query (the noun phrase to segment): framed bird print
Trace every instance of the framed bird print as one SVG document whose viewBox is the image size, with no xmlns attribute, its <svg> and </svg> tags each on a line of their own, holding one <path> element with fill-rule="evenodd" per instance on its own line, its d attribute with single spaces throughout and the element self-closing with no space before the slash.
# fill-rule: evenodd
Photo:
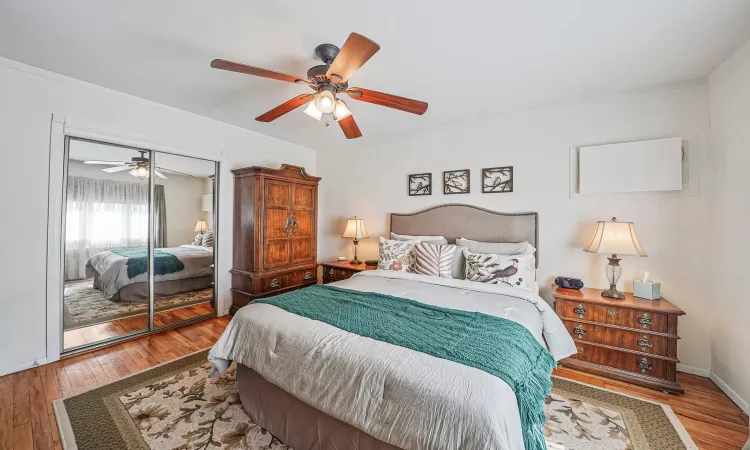
<svg viewBox="0 0 750 450">
<path fill-rule="evenodd" d="M 408 196 L 417 196 L 432 195 L 432 173 L 422 173 L 420 174 L 412 174 L 408 176 Z"/>
<path fill-rule="evenodd" d="M 513 192 L 513 166 L 503 166 L 505 167 L 486 168 L 482 170 L 482 193 L 504 193 Z"/>
<path fill-rule="evenodd" d="M 470 170 L 468 169 L 461 170 L 447 171 L 443 172 L 443 182 L 444 194 L 448 195 L 453 194 L 461 194 L 470 193 Z"/>
</svg>

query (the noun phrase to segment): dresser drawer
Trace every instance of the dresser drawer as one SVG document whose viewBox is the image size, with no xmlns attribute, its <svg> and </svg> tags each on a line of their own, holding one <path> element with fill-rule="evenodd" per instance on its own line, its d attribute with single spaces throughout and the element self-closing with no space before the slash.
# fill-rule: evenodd
<svg viewBox="0 0 750 450">
<path fill-rule="evenodd" d="M 265 293 L 305 284 L 311 284 L 316 282 L 316 271 L 314 268 L 300 270 L 278 274 L 271 276 L 265 277 L 261 279 L 261 292 Z"/>
<path fill-rule="evenodd" d="M 586 341 L 659 355 L 676 357 L 676 339 L 657 335 L 632 331 L 600 325 L 563 320 L 566 327 L 571 336 L 578 342 Z"/>
<path fill-rule="evenodd" d="M 563 302 L 562 307 L 558 308 L 563 318 L 576 318 L 599 323 L 621 326 L 648 331 L 662 332 L 667 333 L 672 331 L 669 330 L 668 315 L 665 314 L 643 311 L 635 309 L 610 307 L 581 302 L 577 302 L 568 300 L 557 300 Z"/>
<path fill-rule="evenodd" d="M 642 374 L 673 381 L 675 380 L 676 363 L 661 359 L 630 353 L 623 351 L 618 351 L 600 347 L 576 340 L 576 345 L 578 353 L 571 358 L 579 360 L 601 365 L 623 370 L 634 373 Z"/>
<path fill-rule="evenodd" d="M 343 269 L 334 267 L 324 266 L 323 271 L 323 278 L 327 281 L 338 281 L 345 280 L 351 277 L 356 272 L 352 270 Z"/>
</svg>

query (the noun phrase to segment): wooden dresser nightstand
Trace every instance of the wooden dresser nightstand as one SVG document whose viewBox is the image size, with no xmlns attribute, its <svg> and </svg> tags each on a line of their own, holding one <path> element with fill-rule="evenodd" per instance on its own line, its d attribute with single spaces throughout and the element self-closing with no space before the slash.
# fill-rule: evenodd
<svg viewBox="0 0 750 450">
<path fill-rule="evenodd" d="M 323 269 L 322 278 L 323 284 L 344 280 L 349 278 L 355 274 L 355 273 L 367 270 L 373 270 L 377 268 L 377 266 L 368 267 L 364 263 L 358 264 L 352 264 L 347 261 L 334 261 L 321 264 Z"/>
<path fill-rule="evenodd" d="M 677 349 L 678 338 L 677 331 L 678 317 L 686 313 L 665 299 L 654 301 L 633 297 L 632 293 L 626 293 L 624 301 L 601 296 L 601 290 L 588 288 L 577 290 L 556 287 L 554 294 L 556 311 L 576 343 L 578 354 L 560 361 L 560 365 L 587 372 L 673 393 L 684 393 L 676 379 Z"/>
</svg>

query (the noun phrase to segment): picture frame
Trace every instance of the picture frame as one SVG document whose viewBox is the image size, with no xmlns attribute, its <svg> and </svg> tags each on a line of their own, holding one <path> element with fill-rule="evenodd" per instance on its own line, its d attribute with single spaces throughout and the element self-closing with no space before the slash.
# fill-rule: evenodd
<svg viewBox="0 0 750 450">
<path fill-rule="evenodd" d="M 470 169 L 459 169 L 461 170 L 443 171 L 443 192 L 445 195 L 464 194 L 470 193 Z"/>
<path fill-rule="evenodd" d="M 420 173 L 418 174 L 412 174 L 408 175 L 408 196 L 417 196 L 432 195 L 432 173 Z"/>
<path fill-rule="evenodd" d="M 486 168 L 482 169 L 482 193 L 512 193 L 514 188 L 513 183 L 513 166 L 504 166 L 500 167 Z"/>
</svg>

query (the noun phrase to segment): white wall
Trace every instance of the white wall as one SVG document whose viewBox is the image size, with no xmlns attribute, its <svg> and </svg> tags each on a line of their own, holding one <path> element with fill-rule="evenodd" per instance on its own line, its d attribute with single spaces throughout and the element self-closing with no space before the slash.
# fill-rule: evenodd
<svg viewBox="0 0 750 450">
<path fill-rule="evenodd" d="M 159 179 L 155 184 L 164 186 L 166 204 L 167 230 L 167 247 L 175 247 L 185 244 L 192 244 L 194 236 L 198 234 L 194 230 L 197 221 L 205 216 L 201 209 L 201 199 L 204 188 L 204 180 L 211 181 L 206 178 L 192 177 L 169 173 L 167 180 Z M 129 175 L 127 171 L 114 173 L 107 173 L 102 171 L 102 166 L 93 166 L 70 160 L 68 168 L 68 176 L 75 176 L 129 182 L 139 182 L 133 176 Z M 147 183 L 147 180 L 140 180 L 140 182 Z"/>
<path fill-rule="evenodd" d="M 619 95 L 570 106 L 525 111 L 446 126 L 416 135 L 398 136 L 382 141 L 368 141 L 366 124 L 360 124 L 365 137 L 338 147 L 318 150 L 318 175 L 322 176 L 320 207 L 320 261 L 351 254 L 351 242 L 341 238 L 346 218 L 356 215 L 364 219 L 371 237 L 361 242 L 360 258 L 377 258 L 377 236 L 387 232 L 390 212 L 412 212 L 433 205 L 456 202 L 476 205 L 500 211 L 537 211 L 540 215 L 540 255 L 539 278 L 543 297 L 551 299 L 549 285 L 556 275 L 580 276 L 591 287 L 605 287 L 605 255 L 593 255 L 581 251 L 598 221 L 616 216 L 621 220 L 635 222 L 639 238 L 649 256 L 645 258 L 625 257 L 621 264 L 624 270 L 620 288 L 632 289 L 631 281 L 647 269 L 662 285 L 662 294 L 688 313 L 680 322 L 679 356 L 683 364 L 707 372 L 710 367 L 710 319 L 713 307 L 703 294 L 709 281 L 706 276 L 707 195 L 687 195 L 682 192 L 610 194 L 569 197 L 569 147 L 576 146 L 680 136 L 688 140 L 691 157 L 700 160 L 708 138 L 708 89 L 703 81 Z M 514 165 L 514 194 L 482 194 L 480 186 L 481 168 Z M 466 195 L 442 195 L 442 176 L 443 170 L 471 168 L 472 192 Z M 433 172 L 433 196 L 407 197 L 407 173 Z M 704 170 L 693 176 L 693 183 L 703 182 L 710 175 Z M 393 111 L 392 118 L 397 122 L 400 113 Z"/>
<path fill-rule="evenodd" d="M 708 237 L 712 250 L 705 260 L 709 269 L 707 280 L 710 286 L 711 295 L 707 299 L 716 313 L 715 327 L 712 334 L 712 377 L 720 386 L 724 384 L 734 391 L 733 399 L 748 412 L 750 397 L 750 295 L 744 284 L 750 252 L 750 213 L 748 176 L 750 168 L 750 40 L 709 76 L 712 161 L 715 172 L 711 215 L 713 219 Z"/>
<path fill-rule="evenodd" d="M 34 361 L 46 358 L 45 286 L 47 241 L 48 169 L 50 157 L 50 129 L 52 113 L 64 115 L 70 123 L 108 133 L 137 137 L 178 151 L 183 154 L 218 160 L 222 163 L 220 177 L 219 256 L 218 277 L 219 310 L 223 313 L 228 309 L 232 252 L 232 226 L 233 178 L 230 170 L 250 165 L 278 166 L 282 163 L 291 163 L 305 167 L 309 173 L 316 173 L 315 152 L 310 149 L 274 139 L 260 134 L 82 82 L 0 58 L 0 146 L 7 168 L 0 180 L 0 209 L 13 225 L 13 238 L 4 242 L 0 268 L 4 281 L 0 299 L 0 375 L 29 366 Z"/>
</svg>

